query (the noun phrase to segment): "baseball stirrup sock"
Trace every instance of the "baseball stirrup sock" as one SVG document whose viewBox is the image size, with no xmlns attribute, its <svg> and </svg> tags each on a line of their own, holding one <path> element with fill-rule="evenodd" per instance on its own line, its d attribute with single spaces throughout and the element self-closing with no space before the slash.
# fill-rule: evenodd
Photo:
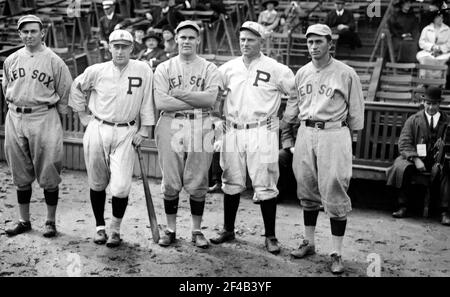
<svg viewBox="0 0 450 297">
<path fill-rule="evenodd" d="M 106 193 L 103 189 L 103 191 L 95 191 L 91 189 L 90 192 L 90 199 L 96 222 L 96 226 L 105 226 L 104 213 L 105 203 L 106 197 Z"/>
<path fill-rule="evenodd" d="M 275 230 L 276 210 L 276 206 L 277 206 L 275 197 L 269 200 L 265 200 L 261 201 L 260 206 L 263 218 L 265 229 L 265 236 L 267 237 L 271 236 L 275 236 Z"/>
<path fill-rule="evenodd" d="M 199 201 L 193 200 L 191 197 L 190 202 L 191 214 L 194 215 L 198 216 L 202 216 L 204 211 L 205 204 L 205 200 L 201 201 Z"/>
<path fill-rule="evenodd" d="M 120 198 L 112 196 L 112 208 L 113 216 L 116 218 L 123 218 L 128 202 L 128 197 L 124 198 Z"/>
<path fill-rule="evenodd" d="M 28 190 L 17 190 L 17 196 L 19 205 L 20 204 L 29 204 L 31 199 L 32 194 L 32 190 L 30 189 Z"/>
<path fill-rule="evenodd" d="M 347 220 L 338 220 L 331 218 L 330 217 L 331 231 L 332 235 L 337 236 L 344 236 L 345 233 Z"/>
<path fill-rule="evenodd" d="M 51 191 L 51 192 L 44 189 L 44 194 L 45 200 L 47 205 L 52 206 L 56 206 L 58 201 L 59 189 L 56 189 L 56 191 Z"/>
<path fill-rule="evenodd" d="M 235 220 L 240 201 L 240 194 L 231 195 L 225 194 L 224 197 L 224 227 L 226 231 L 233 232 L 235 227 Z"/>
<path fill-rule="evenodd" d="M 179 196 L 178 198 L 171 200 L 164 199 L 164 204 L 165 212 L 168 216 L 169 215 L 177 214 L 179 200 Z"/>
<path fill-rule="evenodd" d="M 303 210 L 304 221 L 304 225 L 307 226 L 316 226 L 317 220 L 317 219 L 319 212 L 318 210 L 310 211 Z"/>
</svg>

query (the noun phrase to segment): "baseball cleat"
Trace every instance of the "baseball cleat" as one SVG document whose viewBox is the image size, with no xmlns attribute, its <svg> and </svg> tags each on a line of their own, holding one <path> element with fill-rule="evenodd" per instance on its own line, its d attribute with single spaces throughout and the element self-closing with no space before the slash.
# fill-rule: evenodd
<svg viewBox="0 0 450 297">
<path fill-rule="evenodd" d="M 229 232 L 231 231 L 222 230 L 217 237 L 210 239 L 211 242 L 215 244 L 220 244 L 225 242 L 230 241 L 235 239 L 235 235 L 234 231 Z"/>
<path fill-rule="evenodd" d="M 204 237 L 203 233 L 199 231 L 196 231 L 192 232 L 192 241 L 195 245 L 196 246 L 202 248 L 208 248 L 209 244 L 208 240 Z"/>
<path fill-rule="evenodd" d="M 14 236 L 31 230 L 31 222 L 29 221 L 25 222 L 19 221 L 14 228 L 6 229 L 5 231 L 8 236 Z"/>
<path fill-rule="evenodd" d="M 333 274 L 340 274 L 344 272 L 344 267 L 341 255 L 336 254 L 338 253 L 334 253 L 332 254 L 331 255 L 332 261 L 330 269 Z"/>
<path fill-rule="evenodd" d="M 161 246 L 166 247 L 170 245 L 175 242 L 176 238 L 176 234 L 175 232 L 171 232 L 167 230 L 165 230 L 165 234 L 159 239 L 158 244 Z"/>
<path fill-rule="evenodd" d="M 94 243 L 101 245 L 106 243 L 108 238 L 106 233 L 104 229 L 97 231 L 94 237 Z"/>
<path fill-rule="evenodd" d="M 43 236 L 48 238 L 56 236 L 57 230 L 56 232 L 56 227 L 55 222 L 51 221 L 46 221 L 44 229 L 45 229 Z"/>
<path fill-rule="evenodd" d="M 270 236 L 265 238 L 265 244 L 267 251 L 273 254 L 278 254 L 280 251 L 280 247 L 279 247 L 277 238 L 274 236 Z"/>
<path fill-rule="evenodd" d="M 121 244 L 121 241 L 120 234 L 116 232 L 112 232 L 110 237 L 108 239 L 106 243 L 106 246 L 110 248 L 117 247 Z"/>
<path fill-rule="evenodd" d="M 291 256 L 292 256 L 295 258 L 303 258 L 306 256 L 315 254 L 315 246 L 313 245 L 309 245 L 309 241 L 307 240 L 303 240 L 302 244 L 300 245 L 298 249 L 291 252 Z"/>
</svg>

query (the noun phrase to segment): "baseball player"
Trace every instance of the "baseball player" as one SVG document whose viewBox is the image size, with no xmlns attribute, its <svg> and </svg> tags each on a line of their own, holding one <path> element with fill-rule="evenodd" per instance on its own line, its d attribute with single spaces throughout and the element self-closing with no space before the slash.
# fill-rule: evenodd
<svg viewBox="0 0 450 297">
<path fill-rule="evenodd" d="M 109 37 L 109 49 L 113 57 L 112 61 L 96 64 L 89 67 L 77 78 L 72 86 L 69 100 L 69 104 L 78 114 L 83 125 L 87 126 L 84 136 L 83 143 L 84 153 L 90 190 L 90 198 L 96 222 L 96 234 L 93 241 L 97 244 L 105 244 L 109 247 L 115 247 L 120 245 L 120 227 L 128 202 L 128 196 L 131 188 L 133 168 L 135 157 L 133 145 L 139 146 L 144 139 L 148 137 L 148 128 L 155 123 L 154 104 L 152 96 L 152 83 L 153 73 L 147 63 L 130 59 L 132 48 L 133 39 L 130 33 L 124 30 L 114 30 Z M 105 189 L 109 185 L 112 196 L 112 211 L 113 215 L 110 228 L 112 235 L 108 238 L 105 231 L 104 210 L 106 193 Z M 92 115 L 88 115 L 85 109 L 87 103 L 85 97 L 90 91 L 90 96 L 88 107 Z M 138 129 L 136 122 L 139 118 L 141 127 Z"/>
<path fill-rule="evenodd" d="M 331 272 L 336 273 L 341 273 L 345 270 L 341 259 L 342 249 L 342 244 L 347 222 L 347 213 L 351 211 L 351 201 L 346 192 L 348 188 L 352 172 L 352 130 L 359 130 L 363 129 L 364 111 L 364 102 L 361 84 L 356 72 L 350 67 L 332 57 L 329 52 L 331 47 L 331 31 L 328 26 L 321 24 L 316 24 L 308 27 L 306 34 L 308 48 L 312 61 L 300 68 L 295 77 L 295 84 L 298 94 L 298 99 L 289 98 L 282 123 L 282 127 L 287 123 L 292 123 L 298 115 L 300 122 L 294 149 L 293 169 L 297 182 L 297 193 L 303 207 L 303 213 L 305 229 L 305 239 L 298 249 L 290 254 L 298 259 L 315 253 L 314 232 L 321 201 L 325 211 L 330 218 L 333 246 Z"/>
<path fill-rule="evenodd" d="M 26 15 L 19 19 L 17 27 L 21 38 L 25 46 L 8 57 L 4 63 L 4 70 L 3 89 L 9 111 L 6 116 L 5 125 L 5 153 L 7 162 L 11 170 L 14 183 L 16 187 L 20 213 L 20 220 L 14 228 L 7 229 L 6 233 L 11 236 L 31 230 L 29 207 L 32 194 L 31 184 L 36 178 L 40 186 L 44 191 L 44 195 L 47 206 L 47 220 L 45 224 L 44 237 L 52 237 L 56 235 L 55 217 L 58 199 L 58 186 L 61 181 L 60 174 L 62 166 L 63 150 L 63 133 L 59 115 L 67 113 L 67 102 L 72 78 L 68 68 L 62 60 L 41 42 L 45 35 L 42 22 L 39 18 L 33 15 Z"/>
<path fill-rule="evenodd" d="M 255 193 L 255 199 L 260 201 L 260 205 L 265 228 L 265 244 L 268 251 L 272 253 L 279 253 L 280 249 L 275 234 L 276 204 L 276 198 L 278 194 L 277 183 L 279 175 L 278 160 L 278 151 L 279 147 L 277 113 L 281 103 L 282 94 L 294 95 L 294 74 L 287 66 L 283 65 L 261 53 L 261 47 L 265 30 L 263 26 L 255 22 L 247 21 L 240 28 L 240 44 L 242 56 L 232 60 L 219 67 L 222 78 L 222 89 L 228 92 L 224 106 L 226 132 L 222 139 L 220 164 L 223 170 L 222 179 L 222 189 L 224 193 L 224 230 L 215 238 L 210 241 L 217 244 L 231 240 L 235 238 L 234 225 L 240 199 L 240 193 L 246 189 L 246 170 L 248 170 Z"/>
<path fill-rule="evenodd" d="M 154 82 L 154 93 L 156 106 L 161 112 L 161 116 L 157 124 L 155 134 L 160 164 L 162 171 L 162 191 L 164 195 L 164 205 L 167 221 L 167 230 L 158 243 L 162 246 L 168 246 L 175 242 L 176 236 L 176 218 L 179 200 L 179 193 L 183 187 L 190 196 L 190 206 L 192 218 L 192 242 L 198 247 L 207 248 L 209 244 L 201 231 L 201 224 L 205 203 L 205 198 L 208 188 L 208 173 L 213 155 L 212 138 L 207 135 L 213 135 L 210 113 L 217 97 L 220 81 L 220 77 L 216 66 L 197 55 L 198 46 L 200 42 L 200 28 L 194 21 L 183 21 L 176 27 L 176 40 L 178 47 L 179 55 L 162 63 L 156 68 Z"/>
</svg>

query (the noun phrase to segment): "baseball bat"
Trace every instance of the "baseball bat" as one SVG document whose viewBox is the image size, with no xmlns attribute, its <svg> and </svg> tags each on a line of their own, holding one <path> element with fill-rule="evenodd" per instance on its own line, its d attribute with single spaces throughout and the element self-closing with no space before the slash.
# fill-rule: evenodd
<svg viewBox="0 0 450 297">
<path fill-rule="evenodd" d="M 141 173 L 141 175 L 143 182 L 145 196 L 147 208 L 152 234 L 153 241 L 157 244 L 160 238 L 158 226 L 157 219 L 153 203 L 151 194 L 148 183 L 145 166 L 144 164 L 141 150 L 139 146 L 138 146 L 134 148 L 136 149 L 139 161 Z"/>
</svg>

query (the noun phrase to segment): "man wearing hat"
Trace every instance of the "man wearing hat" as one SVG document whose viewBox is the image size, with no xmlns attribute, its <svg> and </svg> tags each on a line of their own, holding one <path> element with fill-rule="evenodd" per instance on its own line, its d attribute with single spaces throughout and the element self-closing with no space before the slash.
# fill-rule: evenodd
<svg viewBox="0 0 450 297">
<path fill-rule="evenodd" d="M 275 31 L 278 26 L 280 21 L 280 17 L 279 13 L 275 10 L 275 7 L 279 5 L 278 1 L 274 0 L 267 0 L 269 1 L 264 1 L 262 5 L 266 8 L 265 10 L 261 12 L 258 18 L 258 23 L 264 26 L 267 32 L 269 33 Z"/>
<path fill-rule="evenodd" d="M 387 185 L 398 188 L 398 199 L 399 209 L 391 215 L 396 218 L 403 218 L 407 216 L 407 211 L 408 195 L 407 190 L 410 185 L 412 176 L 418 172 L 431 171 L 432 185 L 439 190 L 440 198 L 441 223 L 445 225 L 450 225 L 449 190 L 449 181 L 448 166 L 443 166 L 444 157 L 442 151 L 444 148 L 448 125 L 448 117 L 446 113 L 439 110 L 441 99 L 441 88 L 430 86 L 425 88 L 424 94 L 421 94 L 421 99 L 424 109 L 409 117 L 405 123 L 400 135 L 398 146 L 400 155 L 396 159 L 387 174 Z"/>
<path fill-rule="evenodd" d="M 161 28 L 165 25 L 168 25 L 175 29 L 180 22 L 185 20 L 184 16 L 179 12 L 180 6 L 169 6 L 169 0 L 160 0 L 160 6 L 155 8 L 151 11 L 152 25 L 153 28 Z"/>
<path fill-rule="evenodd" d="M 202 248 L 206 248 L 210 245 L 201 231 L 201 223 L 204 211 L 206 194 L 208 189 L 208 172 L 211 162 L 213 153 L 212 142 L 212 123 L 210 114 L 217 97 L 220 83 L 220 76 L 216 66 L 197 55 L 198 47 L 200 43 L 200 28 L 195 21 L 183 21 L 175 29 L 176 35 L 175 39 L 178 45 L 179 55 L 162 63 L 156 68 L 154 80 L 154 92 L 156 108 L 162 112 L 156 127 L 155 132 L 159 161 L 162 172 L 161 190 L 164 196 L 164 206 L 167 222 L 167 229 L 158 244 L 165 247 L 175 244 L 176 238 L 176 223 L 180 192 L 183 188 L 188 193 L 192 220 L 192 241 L 195 246 Z"/>
<path fill-rule="evenodd" d="M 304 239 L 299 248 L 290 254 L 296 258 L 302 258 L 315 253 L 315 228 L 321 203 L 330 220 L 333 250 L 331 254 L 331 272 L 338 274 L 344 271 L 342 260 L 342 245 L 347 223 L 347 215 L 351 210 L 351 202 L 347 192 L 352 174 L 352 131 L 363 129 L 364 121 L 364 99 L 360 80 L 354 69 L 335 59 L 330 55 L 332 30 L 326 25 L 320 24 L 315 24 L 308 27 L 306 34 L 308 50 L 313 60 L 300 68 L 295 77 L 295 82 L 298 98 L 290 98 L 287 103 L 282 123 L 283 127 L 287 124 L 292 123 L 297 116 L 300 122 L 294 149 L 293 169 L 297 182 L 297 194 L 303 208 L 303 214 L 305 230 Z M 291 134 L 291 140 L 295 135 Z"/>
<path fill-rule="evenodd" d="M 358 35 L 355 31 L 355 22 L 352 11 L 345 10 L 345 0 L 335 0 L 335 10 L 328 12 L 325 23 L 327 25 L 334 31 L 339 35 L 339 44 L 345 44 L 349 45 L 351 49 L 362 46 L 360 39 Z"/>
<path fill-rule="evenodd" d="M 5 121 L 5 154 L 17 191 L 20 215 L 20 222 L 14 227 L 5 231 L 11 236 L 31 230 L 31 226 L 29 209 L 32 192 L 32 183 L 36 178 L 44 193 L 45 201 L 47 205 L 47 219 L 45 226 L 44 237 L 52 237 L 56 235 L 56 211 L 58 199 L 58 186 L 61 181 L 60 175 L 63 159 L 63 133 L 59 114 L 67 114 L 67 104 L 72 78 L 68 68 L 64 61 L 42 43 L 45 35 L 41 19 L 33 15 L 26 15 L 19 19 L 17 27 L 21 39 L 25 46 L 9 56 L 4 62 L 4 69 L 3 88 L 6 101 L 9 109 Z"/>
<path fill-rule="evenodd" d="M 281 102 L 282 95 L 295 95 L 294 82 L 294 74 L 287 66 L 279 63 L 275 60 L 264 55 L 261 51 L 265 30 L 263 26 L 255 22 L 247 21 L 241 26 L 239 38 L 242 56 L 234 59 L 222 65 L 219 69 L 222 76 L 222 90 L 227 90 L 228 94 L 225 100 L 223 113 L 226 119 L 224 125 L 217 126 L 225 129 L 225 134 L 217 142 L 220 149 L 220 164 L 223 170 L 222 179 L 222 189 L 224 193 L 224 225 L 223 229 L 216 238 L 211 239 L 212 243 L 219 244 L 235 239 L 235 220 L 240 201 L 240 194 L 246 190 L 247 169 L 255 192 L 255 200 L 259 201 L 265 229 L 265 247 L 271 253 L 276 254 L 281 252 L 275 232 L 276 210 L 276 198 L 278 194 L 277 183 L 279 175 L 278 160 L 279 141 L 278 134 L 278 120 L 277 115 Z"/>
<path fill-rule="evenodd" d="M 149 136 L 149 127 L 155 124 L 155 109 L 152 94 L 152 83 L 153 73 L 147 63 L 130 59 L 133 45 L 133 36 L 127 31 L 118 29 L 112 32 L 109 37 L 109 49 L 112 55 L 112 61 L 96 64 L 89 67 L 79 76 L 75 80 L 72 86 L 68 105 L 78 114 L 81 122 L 86 128 L 83 140 L 84 154 L 90 190 L 90 198 L 96 222 L 96 233 L 94 239 L 95 244 L 105 244 L 109 247 L 115 247 L 121 244 L 120 227 L 127 205 L 132 181 L 133 166 L 135 161 L 135 152 L 133 146 L 138 146 Z M 112 196 L 112 211 L 113 215 L 110 227 L 111 234 L 108 239 L 105 229 L 104 211 L 107 185 Z M 88 115 L 86 108 L 86 104 L 92 114 Z M 90 94 L 89 103 L 85 98 Z M 140 127 L 136 126 L 139 121 Z"/>
<path fill-rule="evenodd" d="M 116 4 L 114 0 L 106 0 L 101 2 L 102 4 L 105 15 L 99 19 L 100 32 L 99 30 L 100 39 L 100 43 L 105 47 L 103 48 L 108 49 L 108 39 L 111 33 L 116 27 L 120 27 L 120 23 L 124 21 L 124 18 L 120 15 L 115 13 L 115 6 Z"/>
<path fill-rule="evenodd" d="M 149 64 L 153 71 L 154 71 L 159 64 L 167 59 L 165 51 L 159 46 L 162 40 L 158 34 L 154 33 L 149 33 L 151 34 L 146 35 L 142 40 L 146 47 L 147 48 L 140 52 L 138 56 L 138 60 L 145 61 Z"/>
</svg>

